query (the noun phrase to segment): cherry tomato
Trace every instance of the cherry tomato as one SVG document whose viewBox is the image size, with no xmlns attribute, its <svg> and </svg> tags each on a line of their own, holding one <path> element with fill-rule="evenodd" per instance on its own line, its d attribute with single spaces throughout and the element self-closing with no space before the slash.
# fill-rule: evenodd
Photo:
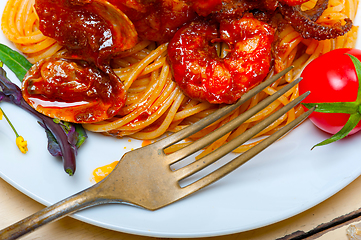
<svg viewBox="0 0 361 240">
<path fill-rule="evenodd" d="M 351 59 L 347 54 L 354 55 L 357 59 L 361 60 L 361 50 L 355 49 L 346 49 L 345 48 L 331 51 L 317 58 L 308 64 L 301 75 L 303 79 L 299 85 L 300 95 L 307 91 L 311 92 L 309 96 L 302 102 L 307 103 L 318 103 L 347 102 L 351 102 L 356 101 L 359 85 L 356 72 L 355 67 Z M 329 113 L 313 112 L 309 118 L 316 126 L 326 132 L 333 134 L 337 133 L 346 123 L 350 116 L 350 114 L 342 113 Z M 361 122 L 359 122 L 349 135 L 357 132 L 361 130 Z"/>
</svg>

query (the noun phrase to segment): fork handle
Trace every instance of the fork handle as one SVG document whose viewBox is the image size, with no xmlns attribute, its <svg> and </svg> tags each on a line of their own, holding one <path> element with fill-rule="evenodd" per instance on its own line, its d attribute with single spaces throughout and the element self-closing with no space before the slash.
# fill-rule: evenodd
<svg viewBox="0 0 361 240">
<path fill-rule="evenodd" d="M 18 222 L 0 231 L 0 239 L 16 239 L 21 236 L 30 232 L 46 224 L 54 221 L 85 208 L 98 205 L 114 202 L 103 198 L 97 197 L 97 191 L 93 191 L 96 190 L 92 187 L 85 190 L 67 198 L 41 210 Z"/>
</svg>

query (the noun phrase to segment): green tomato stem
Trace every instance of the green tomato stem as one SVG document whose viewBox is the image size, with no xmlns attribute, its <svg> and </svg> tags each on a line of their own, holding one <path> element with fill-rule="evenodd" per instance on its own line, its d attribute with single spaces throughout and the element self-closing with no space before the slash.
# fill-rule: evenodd
<svg viewBox="0 0 361 240">
<path fill-rule="evenodd" d="M 341 130 L 335 134 L 331 137 L 319 143 L 312 147 L 312 149 L 317 146 L 322 146 L 339 140 L 347 136 L 356 126 L 361 120 L 361 63 L 359 59 L 349 54 L 347 54 L 351 59 L 354 65 L 359 85 L 357 93 L 357 99 L 353 102 L 344 102 L 322 103 L 302 103 L 305 107 L 310 108 L 316 106 L 315 112 L 330 113 L 342 113 L 351 114 L 348 120 Z"/>
<path fill-rule="evenodd" d="M 313 146 L 311 150 L 315 147 L 318 146 L 326 145 L 330 143 L 334 142 L 343 138 L 347 136 L 355 127 L 361 119 L 361 115 L 358 113 L 353 113 L 355 114 L 351 114 L 350 117 L 347 122 L 340 131 L 335 134 L 331 137 Z"/>
<path fill-rule="evenodd" d="M 319 112 L 328 113 L 344 113 L 351 114 L 358 113 L 360 108 L 360 104 L 358 104 L 355 102 L 335 102 L 331 103 L 303 103 L 303 105 L 309 109 L 315 106 L 317 107 L 315 111 Z"/>
</svg>

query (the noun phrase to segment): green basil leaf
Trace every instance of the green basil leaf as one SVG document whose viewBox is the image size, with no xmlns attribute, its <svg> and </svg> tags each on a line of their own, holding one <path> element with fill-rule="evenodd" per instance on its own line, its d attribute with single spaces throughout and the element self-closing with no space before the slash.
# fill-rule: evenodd
<svg viewBox="0 0 361 240">
<path fill-rule="evenodd" d="M 312 147 L 312 149 L 318 146 L 323 146 L 341 139 L 347 136 L 352 129 L 358 124 L 361 119 L 361 115 L 358 113 L 353 113 L 355 114 L 351 114 L 348 120 L 341 130 L 335 134 L 331 137 L 319 143 Z"/>
<path fill-rule="evenodd" d="M 0 59 L 17 77 L 20 81 L 23 81 L 23 79 L 28 70 L 31 68 L 32 64 L 22 55 L 16 51 L 13 50 L 3 44 L 0 44 Z"/>
<path fill-rule="evenodd" d="M 81 144 L 82 146 L 83 144 L 88 137 L 86 132 L 84 128 L 83 128 L 81 124 L 74 124 L 75 126 L 75 131 L 79 134 L 77 139 L 76 146 L 78 148 L 80 148 Z"/>
<path fill-rule="evenodd" d="M 352 114 L 358 112 L 358 104 L 355 102 L 334 102 L 332 103 L 302 103 L 305 107 L 309 109 L 315 106 L 316 106 L 315 112 L 332 113 L 343 113 Z"/>
</svg>

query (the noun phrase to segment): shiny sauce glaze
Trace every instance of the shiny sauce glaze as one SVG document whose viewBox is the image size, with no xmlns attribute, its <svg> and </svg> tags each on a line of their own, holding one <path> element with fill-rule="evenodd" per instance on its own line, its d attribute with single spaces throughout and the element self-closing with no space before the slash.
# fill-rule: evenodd
<svg viewBox="0 0 361 240">
<path fill-rule="evenodd" d="M 38 62 L 30 69 L 24 79 L 22 89 L 24 99 L 38 111 L 50 117 L 78 123 L 84 123 L 97 121 L 110 118 L 116 114 L 119 108 L 123 106 L 125 97 L 125 91 L 122 82 L 112 80 L 109 76 L 88 62 L 80 60 L 70 61 L 66 59 L 58 58 L 50 58 Z"/>
<path fill-rule="evenodd" d="M 256 19 L 250 14 L 249 14 L 240 19 L 222 20 L 219 25 L 216 23 L 212 24 L 205 20 L 193 22 L 179 30 L 169 44 L 168 51 L 169 58 L 172 64 L 173 75 L 175 80 L 183 91 L 191 98 L 212 103 L 233 103 L 251 88 L 263 81 L 269 71 L 271 64 L 271 47 L 274 37 L 274 29 L 267 24 Z M 223 42 L 227 44 L 229 48 L 227 56 L 224 58 L 219 57 L 215 48 L 212 44 L 216 42 Z"/>
<path fill-rule="evenodd" d="M 40 29 L 43 34 L 57 40 L 62 45 L 66 46 L 67 49 L 75 50 L 77 55 L 85 56 L 89 58 L 96 58 L 96 54 L 101 50 L 113 46 L 112 30 L 106 22 L 99 15 L 95 14 L 85 7 L 80 5 L 76 5 L 70 4 L 67 0 L 53 1 L 37 0 L 35 5 L 37 13 L 40 19 Z"/>
<path fill-rule="evenodd" d="M 105 1 L 79 0 L 36 0 L 35 7 L 40 20 L 39 26 L 42 33 L 47 36 L 57 40 L 61 45 L 65 46 L 68 50 L 72 50 L 73 57 L 79 56 L 82 60 L 95 61 L 96 65 L 101 65 L 103 59 L 109 59 L 109 55 L 128 49 L 135 45 L 137 41 L 137 34 L 132 24 L 122 12 L 118 11 L 110 4 Z M 122 21 L 115 24 L 113 21 Z"/>
<path fill-rule="evenodd" d="M 125 103 L 126 93 L 123 85 L 110 66 L 110 59 L 116 54 L 135 45 L 138 40 L 137 34 L 133 25 L 125 15 L 108 2 L 99 0 L 36 0 L 35 8 L 39 17 L 40 29 L 43 34 L 56 40 L 67 50 L 63 53 L 58 54 L 53 57 L 43 60 L 33 66 L 23 81 L 23 95 L 25 100 L 38 111 L 50 117 L 58 118 L 65 121 L 80 123 L 88 123 L 101 121 L 113 117 Z"/>
</svg>

